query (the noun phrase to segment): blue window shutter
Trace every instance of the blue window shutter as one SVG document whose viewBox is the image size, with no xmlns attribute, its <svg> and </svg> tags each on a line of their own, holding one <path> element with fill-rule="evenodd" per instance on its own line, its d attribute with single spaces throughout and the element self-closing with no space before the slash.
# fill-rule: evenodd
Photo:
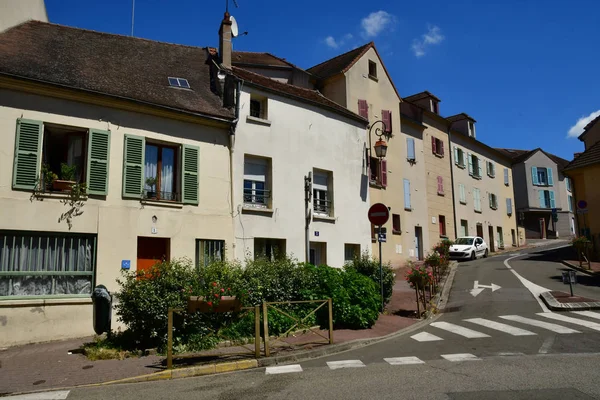
<svg viewBox="0 0 600 400">
<path fill-rule="evenodd" d="M 555 196 L 554 191 L 549 191 L 550 203 L 550 208 L 556 208 L 555 200 Z"/>
<path fill-rule="evenodd" d="M 407 209 L 411 209 L 410 189 L 410 182 L 408 179 L 404 179 L 404 207 Z"/>
<path fill-rule="evenodd" d="M 468 162 L 469 174 L 472 175 L 473 175 L 473 163 L 471 153 L 469 153 L 467 154 Z"/>
<path fill-rule="evenodd" d="M 539 185 L 539 183 L 537 171 L 537 167 L 532 167 L 532 181 L 533 185 Z"/>
<path fill-rule="evenodd" d="M 552 168 L 547 168 L 547 178 L 548 184 L 549 186 L 553 186 L 553 173 Z"/>
<path fill-rule="evenodd" d="M 512 215 L 512 200 L 511 198 L 507 198 L 506 201 L 507 209 L 507 213 L 508 215 Z"/>
<path fill-rule="evenodd" d="M 539 193 L 540 208 L 544 208 L 548 207 L 546 205 L 544 192 L 545 192 L 544 190 L 540 190 Z"/>
<path fill-rule="evenodd" d="M 414 160 L 415 158 L 415 143 L 413 138 L 407 138 L 407 158 L 410 160 Z"/>
<path fill-rule="evenodd" d="M 508 168 L 504 168 L 504 182 L 507 187 L 509 184 L 509 173 Z"/>
</svg>

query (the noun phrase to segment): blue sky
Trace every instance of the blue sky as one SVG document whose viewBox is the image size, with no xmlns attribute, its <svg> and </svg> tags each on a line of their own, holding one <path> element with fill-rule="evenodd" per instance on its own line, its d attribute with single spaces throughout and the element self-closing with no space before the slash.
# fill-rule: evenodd
<svg viewBox="0 0 600 400">
<path fill-rule="evenodd" d="M 576 135 L 588 119 L 600 113 L 600 82 L 598 70 L 600 55 L 597 51 L 600 27 L 596 19 L 600 12 L 600 2 L 589 0 L 570 2 L 551 0 L 430 0 L 426 2 L 331 0 L 278 1 L 272 0 L 238 0 L 239 9 L 231 1 L 230 12 L 236 17 L 241 31 L 250 33 L 235 40 L 234 49 L 270 52 L 305 68 L 370 41 L 374 41 L 401 95 L 407 96 L 427 89 L 441 98 L 440 112 L 446 116 L 465 111 L 476 119 L 478 139 L 494 147 L 529 148 L 539 147 L 570 160 L 573 153 L 583 149 L 582 143 L 567 135 Z M 226 0 L 136 0 L 135 17 L 135 36 L 169 42 L 201 46 L 217 46 L 219 26 Z M 131 34 L 131 0 L 46 0 L 50 22 L 119 34 Z"/>
</svg>

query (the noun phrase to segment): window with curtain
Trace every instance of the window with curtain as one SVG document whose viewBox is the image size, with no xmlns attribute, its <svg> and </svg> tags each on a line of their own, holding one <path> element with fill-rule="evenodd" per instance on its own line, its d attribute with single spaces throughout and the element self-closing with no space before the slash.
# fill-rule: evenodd
<svg viewBox="0 0 600 400">
<path fill-rule="evenodd" d="M 96 241 L 96 235 L 41 233 L 22 231 L 0 231 L 0 299 L 8 297 L 27 297 L 36 296 L 40 297 L 90 295 L 94 284 Z"/>
<path fill-rule="evenodd" d="M 245 155 L 244 164 L 244 204 L 247 206 L 251 206 L 261 208 L 266 208 L 269 204 L 271 194 L 271 190 L 267 186 L 268 180 L 268 176 L 270 172 L 270 163 L 269 159 Z"/>
<path fill-rule="evenodd" d="M 225 259 L 225 240 L 218 240 L 196 239 L 196 267 L 199 268 L 205 267 L 213 262 L 222 261 Z"/>
<path fill-rule="evenodd" d="M 144 194 L 146 199 L 152 199 L 170 201 L 179 201 L 179 197 L 177 191 L 176 176 L 177 170 L 176 166 L 177 148 L 160 144 L 146 142 L 145 153 L 145 169 Z"/>
<path fill-rule="evenodd" d="M 330 173 L 325 171 L 315 171 L 313 173 L 313 207 L 315 214 L 331 216 L 331 207 L 332 203 L 330 194 L 332 190 L 330 180 Z"/>
</svg>

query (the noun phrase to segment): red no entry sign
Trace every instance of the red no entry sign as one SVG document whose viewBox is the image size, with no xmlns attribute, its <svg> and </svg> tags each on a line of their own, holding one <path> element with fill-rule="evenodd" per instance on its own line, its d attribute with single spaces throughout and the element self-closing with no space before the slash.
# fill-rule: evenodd
<svg viewBox="0 0 600 400">
<path fill-rule="evenodd" d="M 382 226 L 388 221 L 389 217 L 389 212 L 388 207 L 381 203 L 376 203 L 370 207 L 368 214 L 369 221 L 373 224 L 377 226 Z"/>
</svg>

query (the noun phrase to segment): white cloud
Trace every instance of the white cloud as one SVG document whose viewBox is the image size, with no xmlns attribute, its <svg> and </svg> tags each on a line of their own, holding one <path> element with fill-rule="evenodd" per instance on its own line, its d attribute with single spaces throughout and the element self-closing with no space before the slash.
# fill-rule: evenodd
<svg viewBox="0 0 600 400">
<path fill-rule="evenodd" d="M 427 32 L 418 39 L 414 39 L 411 48 L 417 58 L 423 57 L 426 53 L 427 48 L 432 45 L 437 45 L 441 43 L 445 38 L 441 33 L 441 29 L 437 26 L 433 25 L 433 26 L 430 25 Z"/>
<path fill-rule="evenodd" d="M 600 110 L 596 110 L 598 111 L 593 112 L 587 116 L 582 117 L 578 119 L 576 123 L 569 129 L 567 137 L 570 138 L 575 138 L 579 136 L 583 133 L 585 126 L 597 117 L 600 116 Z"/>
<path fill-rule="evenodd" d="M 395 17 L 385 11 L 381 10 L 376 12 L 373 12 L 366 17 L 362 19 L 361 23 L 362 31 L 363 36 L 367 37 L 375 37 L 395 21 Z"/>
<path fill-rule="evenodd" d="M 338 47 L 344 46 L 345 43 L 353 38 L 353 34 L 348 33 L 344 35 L 340 39 L 336 40 L 333 36 L 329 36 L 324 39 L 324 43 L 329 47 L 335 49 L 340 48 Z"/>
<path fill-rule="evenodd" d="M 326 39 L 325 37 L 325 44 L 330 47 L 335 49 L 339 47 L 339 45 L 336 41 L 334 37 L 330 36 L 329 35 Z"/>
</svg>

